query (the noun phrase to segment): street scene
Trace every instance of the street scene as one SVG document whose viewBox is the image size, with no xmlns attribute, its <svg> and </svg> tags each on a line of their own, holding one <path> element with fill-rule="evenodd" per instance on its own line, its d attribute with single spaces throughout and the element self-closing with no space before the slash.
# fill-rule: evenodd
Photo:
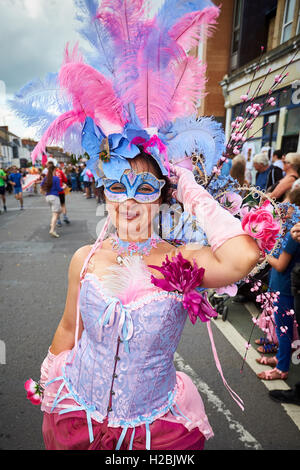
<svg viewBox="0 0 300 470">
<path fill-rule="evenodd" d="M 1 214 L 0 244 L 1 256 L 1 339 L 5 344 L 5 355 L 1 362 L 1 449 L 20 450 L 40 450 L 44 449 L 41 431 L 42 416 L 39 407 L 34 407 L 26 398 L 24 383 L 28 378 L 39 379 L 41 360 L 45 356 L 64 309 L 67 286 L 67 272 L 71 257 L 80 246 L 92 243 L 101 229 L 101 223 L 104 219 L 103 208 L 94 198 L 87 200 L 81 192 L 71 192 L 65 199 L 70 222 L 57 229 L 61 238 L 53 240 L 48 233 L 49 211 L 43 196 L 39 194 L 24 196 L 24 212 L 20 210 L 12 195 L 7 198 L 8 212 Z M 254 360 L 259 357 L 254 340 L 261 336 L 257 327 L 241 374 L 241 369 L 245 352 L 245 344 L 249 338 L 252 326 L 251 317 L 255 312 L 255 306 L 251 303 L 241 304 L 230 301 L 226 322 L 220 317 L 213 323 L 213 334 L 219 358 L 225 378 L 230 386 L 244 400 L 245 410 L 241 410 L 229 395 L 216 368 L 205 324 L 187 324 L 175 358 L 175 367 L 189 375 L 196 385 L 202 397 L 215 434 L 207 443 L 207 449 L 214 450 L 230 449 L 245 450 L 300 450 L 300 406 L 275 403 L 268 395 L 269 390 L 292 388 L 299 376 L 299 363 L 291 365 L 288 381 L 261 382 L 255 374 L 265 369 Z"/>
<path fill-rule="evenodd" d="M 63 0 L 4 1 L 0 22 L 1 51 L 0 92 L 0 445 L 1 451 L 88 450 L 114 451 L 107 463 L 123 464 L 121 450 L 138 457 L 128 465 L 136 467 L 140 454 L 131 451 L 174 451 L 177 456 L 197 451 L 300 451 L 300 1 L 284 0 L 225 0 L 221 6 L 214 0 Z M 19 43 L 26 44 L 26 55 Z"/>
</svg>

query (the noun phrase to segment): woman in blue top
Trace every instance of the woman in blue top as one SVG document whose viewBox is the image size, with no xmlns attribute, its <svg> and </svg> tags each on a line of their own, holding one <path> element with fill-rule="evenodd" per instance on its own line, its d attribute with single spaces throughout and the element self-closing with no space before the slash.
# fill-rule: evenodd
<svg viewBox="0 0 300 470">
<path fill-rule="evenodd" d="M 53 163 L 49 162 L 47 166 L 48 171 L 46 176 L 43 180 L 41 184 L 42 193 L 46 195 L 46 200 L 49 205 L 51 209 L 52 215 L 50 225 L 50 229 L 49 234 L 57 239 L 60 236 L 56 233 L 55 229 L 58 218 L 61 212 L 61 207 L 60 203 L 59 194 L 62 190 L 60 183 L 59 177 L 53 175 L 55 168 Z"/>
<path fill-rule="evenodd" d="M 269 290 L 273 292 L 280 292 L 279 298 L 276 305 L 278 308 L 274 315 L 274 319 L 276 326 L 276 332 L 279 344 L 278 351 L 275 357 L 268 358 L 263 357 L 257 361 L 264 365 L 275 366 L 272 370 L 259 373 L 258 376 L 260 379 L 267 380 L 286 379 L 288 376 L 288 372 L 290 364 L 291 350 L 291 346 L 293 339 L 294 315 L 287 313 L 294 309 L 294 299 L 291 287 L 291 273 L 296 264 L 300 262 L 300 245 L 289 232 L 284 239 L 282 251 L 278 258 L 272 256 L 268 256 L 268 263 L 272 266 L 269 283 Z"/>
</svg>

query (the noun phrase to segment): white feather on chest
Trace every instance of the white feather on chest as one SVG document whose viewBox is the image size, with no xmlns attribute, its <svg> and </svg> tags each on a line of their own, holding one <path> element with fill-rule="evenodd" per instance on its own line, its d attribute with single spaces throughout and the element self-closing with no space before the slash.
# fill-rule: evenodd
<svg viewBox="0 0 300 470">
<path fill-rule="evenodd" d="M 123 257 L 123 263 L 120 265 L 114 265 L 108 268 L 109 273 L 104 275 L 101 280 L 103 287 L 109 295 L 119 297 L 123 304 L 125 304 L 138 299 L 138 298 L 158 289 L 151 283 L 151 274 L 144 262 L 139 256 Z"/>
</svg>

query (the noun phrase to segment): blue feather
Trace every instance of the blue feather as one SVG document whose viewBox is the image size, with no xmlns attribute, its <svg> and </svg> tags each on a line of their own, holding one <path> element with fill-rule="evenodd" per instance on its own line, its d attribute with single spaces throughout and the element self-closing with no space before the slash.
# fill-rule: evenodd
<svg viewBox="0 0 300 470">
<path fill-rule="evenodd" d="M 178 119 L 172 124 L 168 128 L 160 130 L 160 136 L 168 146 L 168 158 L 174 162 L 184 159 L 185 154 L 189 156 L 194 152 L 201 153 L 205 156 L 205 166 L 207 174 L 211 174 L 213 168 L 222 155 L 225 148 L 225 138 L 223 130 L 220 123 L 214 121 L 212 117 L 205 117 L 197 119 L 195 116 L 191 117 Z"/>
<path fill-rule="evenodd" d="M 67 98 L 62 94 L 57 81 L 57 74 L 49 73 L 44 80 L 38 79 L 32 80 L 22 87 L 20 91 L 10 100 L 8 102 L 9 107 L 18 117 L 22 119 L 25 125 L 35 127 L 38 134 L 42 135 L 57 116 L 71 109 L 71 104 Z"/>
<path fill-rule="evenodd" d="M 206 7 L 210 7 L 215 6 L 213 2 L 209 0 L 196 0 L 192 1 L 178 0 L 166 0 L 158 12 L 157 17 L 160 27 L 164 27 L 167 31 L 185 14 L 204 9 Z"/>
<path fill-rule="evenodd" d="M 78 31 L 84 39 L 86 39 L 92 48 L 92 51 L 83 51 L 88 63 L 106 76 L 112 78 L 115 73 L 115 68 L 114 59 L 117 54 L 111 37 L 103 24 L 95 18 L 99 5 L 99 1 L 95 0 L 74 0 L 78 11 L 76 18 L 81 25 L 78 29 Z"/>
</svg>

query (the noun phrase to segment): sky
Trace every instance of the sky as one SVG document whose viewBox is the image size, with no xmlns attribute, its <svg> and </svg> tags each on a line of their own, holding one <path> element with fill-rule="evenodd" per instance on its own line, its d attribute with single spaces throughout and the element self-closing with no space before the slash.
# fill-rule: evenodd
<svg viewBox="0 0 300 470">
<path fill-rule="evenodd" d="M 0 121 L 0 125 L 8 125 L 10 131 L 21 137 L 34 137 L 34 129 L 26 128 L 12 114 L 6 105 L 6 99 L 10 97 L 29 81 L 35 78 L 43 79 L 48 72 L 57 72 L 61 64 L 66 43 L 75 44 L 79 37 L 76 31 L 75 11 L 72 0 L 0 0 Z"/>
</svg>

